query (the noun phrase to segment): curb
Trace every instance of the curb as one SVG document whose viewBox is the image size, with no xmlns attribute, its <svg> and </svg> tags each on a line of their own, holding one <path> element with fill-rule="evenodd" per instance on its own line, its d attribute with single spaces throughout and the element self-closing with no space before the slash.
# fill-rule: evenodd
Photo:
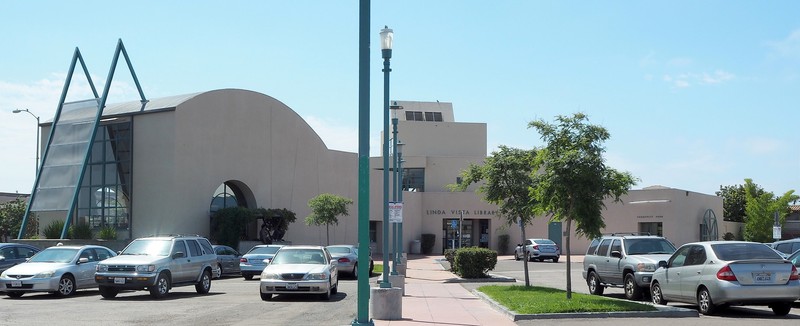
<svg viewBox="0 0 800 326">
<path fill-rule="evenodd" d="M 476 289 L 471 291 L 474 294 L 491 305 L 496 310 L 506 315 L 513 321 L 528 320 L 551 319 L 595 318 L 662 318 L 666 317 L 675 318 L 700 317 L 698 310 L 660 305 L 653 305 L 659 311 L 643 311 L 621 312 L 592 312 L 570 313 L 525 314 L 516 314 L 490 298 L 485 294 Z"/>
</svg>

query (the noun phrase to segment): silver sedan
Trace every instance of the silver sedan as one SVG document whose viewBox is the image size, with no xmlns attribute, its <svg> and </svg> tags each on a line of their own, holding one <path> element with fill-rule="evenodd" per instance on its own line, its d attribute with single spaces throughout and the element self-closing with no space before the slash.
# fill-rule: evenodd
<svg viewBox="0 0 800 326">
<path fill-rule="evenodd" d="M 358 278 L 358 264 L 359 266 L 358 257 L 359 254 L 358 247 L 351 245 L 332 245 L 326 247 L 333 258 L 337 260 L 337 266 L 340 272 L 344 272 L 353 275 L 354 278 Z M 368 276 L 371 275 L 374 268 L 374 262 L 369 254 Z"/>
<path fill-rule="evenodd" d="M 322 246 L 283 246 L 275 255 L 261 274 L 260 281 L 260 294 L 262 300 L 271 300 L 274 294 L 318 294 L 324 300 L 329 300 L 332 295 L 338 293 L 338 272 L 336 260 L 332 258 L 327 249 Z"/>
<path fill-rule="evenodd" d="M 33 256 L 29 261 L 15 266 L 0 274 L 0 290 L 5 291 L 7 296 L 17 299 L 27 292 L 52 292 L 64 297 L 72 295 L 77 289 L 94 288 L 98 287 L 94 279 L 95 267 L 99 261 L 117 255 L 107 247 L 91 245 L 83 246 L 56 246 L 45 249 Z"/>
<path fill-rule="evenodd" d="M 653 304 L 663 304 L 673 301 L 697 304 L 702 314 L 714 314 L 716 307 L 734 305 L 767 305 L 779 316 L 787 315 L 791 311 L 792 303 L 800 297 L 800 279 L 797 268 L 770 248 L 760 243 L 739 241 L 710 241 L 704 242 L 689 243 L 682 246 L 666 261 L 660 261 L 658 269 L 654 272 L 650 287 Z"/>
</svg>

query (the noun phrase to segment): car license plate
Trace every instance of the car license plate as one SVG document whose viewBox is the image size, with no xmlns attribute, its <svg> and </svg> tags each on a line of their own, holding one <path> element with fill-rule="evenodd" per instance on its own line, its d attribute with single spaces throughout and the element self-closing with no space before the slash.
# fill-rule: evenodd
<svg viewBox="0 0 800 326">
<path fill-rule="evenodd" d="M 772 280 L 772 273 L 768 272 L 756 272 L 752 273 L 754 281 L 754 282 L 758 283 L 762 283 L 771 282 Z"/>
<path fill-rule="evenodd" d="M 11 281 L 11 282 L 10 286 L 13 287 L 22 287 L 22 282 L 20 281 Z"/>
<path fill-rule="evenodd" d="M 286 289 L 289 290 L 297 290 L 298 288 L 298 287 L 297 283 L 287 283 L 286 285 Z"/>
<path fill-rule="evenodd" d="M 123 277 L 117 277 L 115 278 L 114 279 L 114 284 L 124 284 L 126 283 L 126 279 Z"/>
</svg>

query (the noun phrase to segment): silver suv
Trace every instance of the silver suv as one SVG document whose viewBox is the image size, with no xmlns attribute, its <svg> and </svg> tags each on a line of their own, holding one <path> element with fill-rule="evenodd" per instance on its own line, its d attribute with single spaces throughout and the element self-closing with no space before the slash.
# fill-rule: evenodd
<svg viewBox="0 0 800 326">
<path fill-rule="evenodd" d="M 216 264 L 216 255 L 211 244 L 206 238 L 199 236 L 170 235 L 140 238 L 133 241 L 117 256 L 104 260 L 96 266 L 95 280 L 99 287 L 100 294 L 105 298 L 113 298 L 122 290 L 149 290 L 151 296 L 155 298 L 163 298 L 172 287 L 190 285 L 194 285 L 198 294 L 205 294 L 209 292 L 211 285 L 212 272 Z"/>
<path fill-rule="evenodd" d="M 623 287 L 627 300 L 640 300 L 643 294 L 648 292 L 653 273 L 658 267 L 658 261 L 667 260 L 676 249 L 674 245 L 663 237 L 655 236 L 630 234 L 626 235 L 616 234 L 611 234 L 592 241 L 584 258 L 582 276 L 586 279 L 590 294 L 602 295 L 606 286 Z"/>
</svg>

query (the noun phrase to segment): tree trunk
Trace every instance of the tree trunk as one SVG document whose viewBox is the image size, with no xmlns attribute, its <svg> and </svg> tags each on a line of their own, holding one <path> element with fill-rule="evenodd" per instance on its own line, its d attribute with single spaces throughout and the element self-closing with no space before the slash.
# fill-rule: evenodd
<svg viewBox="0 0 800 326">
<path fill-rule="evenodd" d="M 522 246 L 524 265 L 524 273 L 525 285 L 526 287 L 531 286 L 529 276 L 529 268 L 528 263 L 529 259 L 528 255 L 527 250 L 525 250 L 525 246 L 526 235 L 524 223 L 520 222 L 521 233 L 522 237 L 522 243 L 521 241 Z"/>
<path fill-rule="evenodd" d="M 326 244 L 327 242 L 326 246 L 329 246 L 330 245 L 329 236 L 329 224 L 326 224 Z"/>
<path fill-rule="evenodd" d="M 571 218 L 567 218 L 566 236 L 566 253 L 567 259 L 566 274 L 566 287 L 567 299 L 571 299 L 572 290 L 571 289 L 571 258 L 570 243 L 571 235 L 570 237 L 571 231 Z"/>
</svg>

